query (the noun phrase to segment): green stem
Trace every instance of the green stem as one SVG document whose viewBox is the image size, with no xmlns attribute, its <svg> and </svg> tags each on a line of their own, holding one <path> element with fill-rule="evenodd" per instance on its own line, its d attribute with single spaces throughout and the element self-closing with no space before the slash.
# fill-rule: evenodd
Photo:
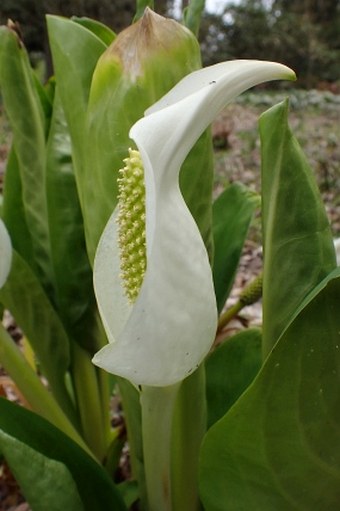
<svg viewBox="0 0 340 511">
<path fill-rule="evenodd" d="M 52 395 L 42 383 L 40 379 L 26 360 L 19 349 L 5 329 L 0 323 L 0 358 L 1 364 L 13 380 L 20 391 L 31 407 L 33 411 L 40 415 L 57 427 L 73 440 L 89 454 L 93 456 L 89 449 L 57 403 Z"/>
<path fill-rule="evenodd" d="M 240 295 L 238 302 L 224 313 L 220 317 L 217 331 L 220 332 L 237 314 L 241 309 L 245 307 L 257 302 L 261 298 L 262 294 L 262 290 L 263 276 L 262 272 L 252 280 L 244 289 Z"/>
<path fill-rule="evenodd" d="M 198 492 L 198 468 L 200 447 L 206 430 L 207 416 L 206 408 L 205 379 L 205 368 L 203 363 L 192 375 L 191 375 L 183 381 L 179 390 L 174 413 L 172 447 L 172 501 L 173 509 L 177 511 L 198 511 L 200 508 L 200 504 Z"/>
<path fill-rule="evenodd" d="M 172 424 L 174 405 L 179 387 L 179 383 L 168 387 L 153 387 L 143 386 L 141 393 L 142 426 L 144 463 L 148 505 L 148 511 L 172 511 L 171 468 L 171 446 Z"/>
<path fill-rule="evenodd" d="M 233 319 L 244 306 L 242 302 L 238 301 L 231 307 L 220 316 L 218 323 L 218 327 L 217 331 L 219 332 Z"/>
<path fill-rule="evenodd" d="M 102 411 L 102 403 L 98 383 L 96 369 L 91 360 L 89 353 L 74 341 L 73 346 L 73 365 L 72 372 L 83 433 L 86 442 L 98 459 L 102 461 L 106 453 L 107 445 L 106 436 L 107 426 Z"/>
<path fill-rule="evenodd" d="M 103 432 L 106 447 L 110 444 L 112 440 L 111 435 L 110 410 L 110 395 L 109 374 L 103 370 L 97 367 L 96 370 L 98 384 L 99 394 L 101 402 L 101 412 Z"/>
</svg>

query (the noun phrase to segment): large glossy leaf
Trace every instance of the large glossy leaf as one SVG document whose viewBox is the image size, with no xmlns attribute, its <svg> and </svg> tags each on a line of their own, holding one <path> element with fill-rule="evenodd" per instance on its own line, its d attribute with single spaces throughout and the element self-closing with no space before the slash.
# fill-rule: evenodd
<svg viewBox="0 0 340 511">
<path fill-rule="evenodd" d="M 27 53 L 15 32 L 8 27 L 0 27 L 0 88 L 13 133 L 13 142 L 20 171 L 22 194 L 22 200 L 28 229 L 32 242 L 32 246 L 39 277 L 46 289 L 50 292 L 51 272 L 49 262 L 50 250 L 47 217 L 47 206 L 45 190 L 45 139 L 46 125 L 45 114 L 41 100 L 42 89 L 37 87 L 36 80 L 31 69 Z"/>
<path fill-rule="evenodd" d="M 64 385 L 64 379 L 70 363 L 69 340 L 61 322 L 36 276 L 19 254 L 13 251 L 12 267 L 5 285 L 0 291 L 0 301 L 11 312 L 29 340 L 40 362 L 42 371 L 48 379 L 51 388 L 57 399 L 67 413 L 71 413 L 72 406 Z"/>
<path fill-rule="evenodd" d="M 210 429 L 207 435 L 202 449 L 201 466 L 201 494 L 206 511 L 284 511 L 337 510 L 340 502 L 340 396 L 339 392 L 340 378 L 340 272 L 338 268 L 318 286 L 305 300 L 295 318 L 283 334 L 254 382 L 224 417 Z"/>
<path fill-rule="evenodd" d="M 216 200 L 213 205 L 213 228 L 214 248 L 213 271 L 214 283 L 218 308 L 221 311 L 230 292 L 238 265 L 242 250 L 252 217 L 259 201 L 257 196 L 238 183 L 234 183 L 226 188 Z"/>
<path fill-rule="evenodd" d="M 205 362 L 206 370 L 206 391 L 208 410 L 208 428 L 223 416 L 246 389 L 254 379 L 261 367 L 261 332 L 257 329 L 247 329 L 226 340 L 222 345 L 212 352 Z"/>
<path fill-rule="evenodd" d="M 288 102 L 284 102 L 272 108 L 263 114 L 260 120 L 260 127 L 262 150 L 262 187 L 264 258 L 263 293 L 263 353 L 267 355 L 290 320 L 296 308 L 306 296 L 336 265 L 332 236 L 327 217 L 314 178 L 304 155 L 288 126 Z"/>
<path fill-rule="evenodd" d="M 32 511 L 44 511 L 48 509 L 55 511 L 101 511 L 106 510 L 127 511 L 117 490 L 105 470 L 65 435 L 49 423 L 40 417 L 4 399 L 0 399 L 0 446 L 32 507 Z"/>
</svg>

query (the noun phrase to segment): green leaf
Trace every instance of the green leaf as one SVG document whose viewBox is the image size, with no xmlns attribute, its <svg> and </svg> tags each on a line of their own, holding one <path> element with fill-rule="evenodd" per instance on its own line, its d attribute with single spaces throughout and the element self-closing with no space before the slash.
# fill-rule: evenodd
<svg viewBox="0 0 340 511">
<path fill-rule="evenodd" d="M 11 239 L 13 247 L 25 260 L 33 270 L 35 266 L 31 237 L 27 225 L 24 206 L 22 198 L 22 189 L 19 165 L 17 157 L 13 146 L 8 158 L 5 175 L 4 196 L 3 209 L 2 213 L 4 221 L 8 230 L 11 234 Z"/>
<path fill-rule="evenodd" d="M 84 203 L 82 187 L 84 183 L 83 168 L 89 149 L 85 143 L 84 137 L 85 117 L 92 76 L 97 60 L 106 48 L 106 44 L 90 30 L 76 22 L 56 16 L 48 15 L 47 20 L 48 32 L 56 78 L 63 107 L 69 128 L 72 141 L 73 159 L 80 202 L 83 210 Z"/>
<path fill-rule="evenodd" d="M 219 312 L 221 311 L 230 292 L 238 265 L 242 250 L 253 214 L 258 204 L 257 195 L 251 192 L 242 185 L 238 183 L 234 183 L 226 188 L 216 200 L 213 205 L 213 227 L 214 249 L 213 272 L 217 303 Z"/>
<path fill-rule="evenodd" d="M 92 281 L 92 270 L 87 257 L 82 217 L 72 163 L 70 138 L 57 87 L 54 99 L 53 113 L 49 133 L 47 148 L 46 177 L 46 193 L 48 204 L 48 216 L 51 245 L 51 262 L 53 269 L 56 307 L 70 337 L 93 351 L 99 348 L 94 337 L 93 326 L 95 322 L 94 313 L 96 309 Z"/>
<path fill-rule="evenodd" d="M 288 101 L 277 105 L 263 114 L 260 120 L 260 129 L 262 149 L 262 184 L 264 259 L 263 292 L 263 354 L 267 355 L 289 322 L 297 307 L 312 289 L 336 266 L 332 236 L 327 217 L 316 183 L 306 160 L 288 125 Z"/>
<path fill-rule="evenodd" d="M 228 339 L 220 346 L 215 350 L 211 354 L 205 361 L 206 371 L 206 391 L 208 407 L 208 427 L 210 427 L 224 415 L 251 383 L 257 374 L 261 367 L 261 334 L 260 330 L 254 328 L 243 331 Z"/>
<path fill-rule="evenodd" d="M 25 444 L 12 437 L 0 430 L 0 443 L 3 454 L 11 468 L 16 480 L 20 482 L 21 489 L 33 511 L 60 511 L 64 509 L 69 509 L 73 511 L 83 511 L 83 507 L 75 484 L 67 467 L 63 464 L 55 460 L 49 459 Z"/>
<path fill-rule="evenodd" d="M 206 511 L 289 511 L 334 510 L 338 508 L 340 496 L 340 451 L 338 447 L 340 439 L 340 411 L 339 400 L 340 368 L 340 317 L 338 310 L 340 295 L 340 269 L 336 269 L 308 296 L 295 317 L 278 342 L 255 381 L 223 418 L 210 429 L 203 445 L 201 460 L 201 495 Z"/>
<path fill-rule="evenodd" d="M 47 220 L 47 205 L 45 191 L 45 139 L 46 125 L 45 114 L 37 88 L 37 83 L 30 65 L 28 56 L 17 35 L 14 31 L 6 27 L 0 27 L 0 85 L 6 111 L 9 118 L 13 135 L 13 142 L 19 166 L 22 190 L 22 198 L 26 220 L 26 224 L 31 237 L 32 245 L 39 277 L 45 288 L 50 292 L 51 272 L 49 262 L 50 255 L 49 244 L 49 236 Z"/>
<path fill-rule="evenodd" d="M 196 37 L 198 36 L 201 20 L 205 5 L 205 0 L 190 0 L 188 5 L 185 8 L 183 12 L 183 17 L 184 25 L 188 28 L 194 33 Z"/>
<path fill-rule="evenodd" d="M 119 484 L 118 488 L 124 500 L 126 506 L 129 508 L 138 500 L 139 496 L 138 486 L 136 481 L 131 480 L 127 480 Z"/>
<path fill-rule="evenodd" d="M 65 374 L 70 364 L 69 341 L 67 335 L 59 318 L 52 306 L 41 285 L 34 273 L 20 255 L 13 250 L 13 255 L 11 271 L 5 285 L 0 291 L 0 300 L 11 312 L 29 340 L 40 362 L 42 371 L 47 378 L 52 391 L 66 413 L 72 413 L 73 407 L 68 396 L 64 382 Z"/>
<path fill-rule="evenodd" d="M 91 31 L 95 35 L 108 47 L 116 37 L 115 33 L 108 27 L 102 23 L 96 20 L 91 19 L 86 17 L 80 17 L 72 16 L 71 20 L 80 25 Z"/>
<path fill-rule="evenodd" d="M 50 509 L 57 511 L 76 511 L 80 510 L 89 511 L 102 511 L 107 508 L 117 511 L 127 511 L 118 491 L 103 468 L 90 457 L 70 439 L 49 423 L 40 417 L 4 399 L 0 399 L 0 445 L 10 465 L 34 511 L 43 511 Z M 66 498 L 70 498 L 69 503 L 73 502 L 76 507 L 70 507 L 67 503 Z M 41 491 L 42 502 L 39 501 L 39 491 Z M 47 505 L 51 500 L 51 507 Z"/>
<path fill-rule="evenodd" d="M 197 370 L 188 377 L 182 381 L 176 400 L 173 418 L 171 448 L 172 453 L 171 458 L 172 504 L 173 509 L 177 511 L 197 511 L 199 506 L 198 485 L 198 477 L 199 449 L 206 431 L 207 413 L 207 407 L 205 395 L 205 389 L 206 377 L 204 364 L 201 364 Z"/>
<path fill-rule="evenodd" d="M 13 380 L 16 386 L 31 408 L 34 411 L 56 426 L 74 440 L 85 450 L 90 451 L 82 438 L 68 419 L 54 398 L 50 391 L 42 381 L 40 376 L 35 371 L 24 356 L 20 348 L 14 341 L 0 322 L 0 362 L 2 367 Z"/>
<path fill-rule="evenodd" d="M 180 173 L 180 188 L 186 203 L 199 229 L 207 249 L 210 259 L 213 257 L 214 247 L 212 228 L 212 199 L 214 167 L 212 137 L 209 129 L 204 132 L 188 155 L 183 164 Z"/>
<path fill-rule="evenodd" d="M 149 7 L 150 9 L 154 9 L 154 0 L 136 0 L 136 13 L 134 17 L 133 22 L 135 22 L 140 19 L 143 15 L 146 8 Z"/>
</svg>

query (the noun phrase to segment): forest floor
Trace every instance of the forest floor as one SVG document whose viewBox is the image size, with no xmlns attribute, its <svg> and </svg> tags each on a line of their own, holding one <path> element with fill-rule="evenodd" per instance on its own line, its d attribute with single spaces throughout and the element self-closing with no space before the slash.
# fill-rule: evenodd
<svg viewBox="0 0 340 511">
<path fill-rule="evenodd" d="M 326 91 L 291 91 L 284 93 L 263 91 L 245 93 L 235 103 L 224 110 L 213 125 L 213 134 L 215 150 L 215 191 L 216 197 L 228 183 L 238 181 L 258 192 L 260 191 L 260 144 L 257 123 L 260 114 L 271 106 L 289 96 L 291 108 L 289 119 L 291 127 L 303 149 L 314 173 L 328 214 L 334 237 L 340 237 L 340 96 Z M 226 305 L 231 306 L 236 300 L 245 285 L 249 282 L 261 271 L 262 265 L 261 232 L 261 219 L 258 213 L 253 220 L 243 252 L 233 290 Z M 5 465 L 0 465 L 0 511 L 27 511 L 28 509 L 12 476 Z M 238 317 L 229 324 L 230 333 L 250 325 L 261 325 L 261 304 L 257 303 L 242 310 Z M 8 123 L 5 118 L 0 103 L 0 189 L 5 168 L 11 136 Z M 7 377 L 7 386 L 3 387 L 0 380 L 0 393 L 10 392 L 10 381 Z"/>
</svg>

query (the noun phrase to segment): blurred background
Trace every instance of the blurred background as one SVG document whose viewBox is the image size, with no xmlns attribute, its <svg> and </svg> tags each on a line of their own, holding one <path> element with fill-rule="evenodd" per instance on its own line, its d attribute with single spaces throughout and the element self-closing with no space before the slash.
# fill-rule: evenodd
<svg viewBox="0 0 340 511">
<path fill-rule="evenodd" d="M 205 65 L 228 59 L 241 58 L 254 58 L 279 61 L 292 67 L 299 76 L 299 86 L 306 88 L 318 87 L 339 93 L 340 69 L 340 0 L 207 0 L 199 36 Z M 60 14 L 68 17 L 73 15 L 90 17 L 101 21 L 117 32 L 130 24 L 135 12 L 135 0 L 1 0 L 0 13 L 1 25 L 9 18 L 20 23 L 26 46 L 33 56 L 47 53 L 47 43 L 44 17 L 46 13 Z M 155 10 L 160 14 L 180 18 L 184 6 L 181 0 L 155 0 Z"/>
</svg>

